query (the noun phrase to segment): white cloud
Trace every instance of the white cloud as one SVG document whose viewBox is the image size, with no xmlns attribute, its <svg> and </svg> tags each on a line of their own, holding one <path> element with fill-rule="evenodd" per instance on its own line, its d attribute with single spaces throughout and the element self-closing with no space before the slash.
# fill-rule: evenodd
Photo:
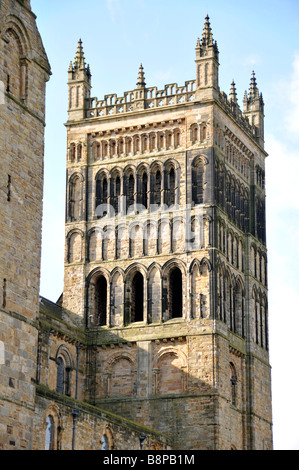
<svg viewBox="0 0 299 470">
<path fill-rule="evenodd" d="M 299 52 L 295 52 L 292 67 L 293 70 L 290 78 L 280 83 L 280 89 L 282 97 L 285 99 L 286 110 L 287 110 L 284 121 L 286 126 L 286 130 L 291 134 L 298 135 L 299 129 Z"/>
<path fill-rule="evenodd" d="M 295 53 L 294 57 L 292 75 L 288 78 L 275 84 L 272 98 L 275 103 L 276 114 L 279 118 L 277 134 L 266 135 L 266 149 L 270 156 L 266 160 L 267 220 L 267 241 L 269 256 L 269 298 L 270 354 L 272 369 L 273 388 L 274 448 L 278 450 L 299 450 L 299 442 L 297 428 L 299 412 L 295 397 L 291 394 L 286 398 L 289 390 L 297 390 L 299 385 L 299 375 L 295 373 L 298 354 L 298 342 L 296 336 L 299 326 L 298 308 L 299 300 L 298 285 L 299 267 L 299 161 L 298 154 L 299 108 L 299 53 Z M 282 377 L 287 377 L 287 386 Z M 284 332 L 283 325 L 287 325 Z"/>
<path fill-rule="evenodd" d="M 109 11 L 112 22 L 114 22 L 116 18 L 116 16 L 120 11 L 121 9 L 120 4 L 120 0 L 106 0 L 106 4 Z"/>
<path fill-rule="evenodd" d="M 251 54 L 243 58 L 242 63 L 243 66 L 250 66 L 252 67 L 258 65 L 261 61 L 260 56 L 257 54 Z"/>
<path fill-rule="evenodd" d="M 298 187 L 299 175 L 299 161 L 297 148 L 294 148 L 286 142 L 278 138 L 271 135 L 266 135 L 266 146 L 269 156 L 266 161 L 267 194 L 272 203 L 275 203 L 275 211 L 280 210 L 287 211 L 299 209 Z"/>
</svg>

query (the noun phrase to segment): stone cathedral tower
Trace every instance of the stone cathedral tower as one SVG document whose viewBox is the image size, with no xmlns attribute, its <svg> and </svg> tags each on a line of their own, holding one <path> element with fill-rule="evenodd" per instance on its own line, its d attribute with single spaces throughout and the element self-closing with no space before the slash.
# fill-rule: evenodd
<svg viewBox="0 0 299 470">
<path fill-rule="evenodd" d="M 161 90 L 146 84 L 144 69 L 140 64 L 136 87 L 120 97 L 112 93 L 99 100 L 91 95 L 91 72 L 85 61 L 81 39 L 68 72 L 69 102 L 67 129 L 67 172 L 65 276 L 62 308 L 81 317 L 88 339 L 86 354 L 86 400 L 95 405 L 170 436 L 175 449 L 272 449 L 271 382 L 268 347 L 267 260 L 265 228 L 265 195 L 264 104 L 253 72 L 249 90 L 245 93 L 242 111 L 239 105 L 234 81 L 228 96 L 219 89 L 219 51 L 207 16 L 203 32 L 195 48 L 195 78 L 179 86 L 173 82 Z"/>
</svg>

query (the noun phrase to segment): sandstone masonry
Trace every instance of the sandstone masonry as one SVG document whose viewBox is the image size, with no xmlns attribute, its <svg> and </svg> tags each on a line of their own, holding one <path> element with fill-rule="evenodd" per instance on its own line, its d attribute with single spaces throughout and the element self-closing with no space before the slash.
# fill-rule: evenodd
<svg viewBox="0 0 299 470">
<path fill-rule="evenodd" d="M 265 195 L 264 104 L 253 73 L 240 111 L 234 81 L 228 96 L 218 88 L 219 52 L 207 17 L 195 51 L 195 78 L 180 85 L 169 83 L 161 90 L 146 84 L 144 68 L 140 65 L 135 88 L 119 97 L 113 93 L 100 99 L 91 96 L 91 73 L 79 41 L 75 59 L 68 68 L 69 102 L 68 109 L 66 167 L 65 277 L 63 294 L 56 304 L 42 297 L 38 306 L 44 110 L 44 89 L 50 70 L 28 1 L 1 2 L 8 20 L 1 27 L 3 58 L 1 76 L 5 86 L 6 107 L 1 115 L 1 208 L 1 263 L 2 297 L 0 339 L 5 346 L 5 363 L 0 366 L 0 444 L 2 448 L 47 449 L 115 449 L 244 450 L 272 448 L 271 381 L 268 345 L 267 262 L 265 219 Z"/>
</svg>

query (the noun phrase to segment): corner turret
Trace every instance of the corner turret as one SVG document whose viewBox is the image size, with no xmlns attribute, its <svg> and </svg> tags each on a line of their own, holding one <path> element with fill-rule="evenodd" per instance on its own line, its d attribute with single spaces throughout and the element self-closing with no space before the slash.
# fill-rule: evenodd
<svg viewBox="0 0 299 470">
<path fill-rule="evenodd" d="M 213 40 L 213 36 L 208 14 L 205 19 L 205 23 L 201 40 L 198 38 L 196 49 L 196 80 L 197 96 L 199 99 L 208 98 L 214 98 L 215 92 L 219 91 L 218 79 L 219 65 L 219 54 L 217 42 Z"/>
<path fill-rule="evenodd" d="M 250 124 L 256 128 L 256 137 L 260 145 L 264 148 L 264 103 L 262 93 L 259 93 L 256 81 L 255 73 L 253 70 L 251 78 L 249 92 L 245 91 L 243 102 L 243 113 L 248 119 Z"/>
<path fill-rule="evenodd" d="M 70 61 L 70 65 L 68 71 L 69 103 L 68 108 L 68 117 L 69 121 L 73 120 L 84 119 L 87 107 L 87 101 L 90 97 L 91 85 L 91 75 L 89 65 L 86 65 L 84 55 L 82 43 L 80 38 L 78 45 L 74 63 Z"/>
</svg>

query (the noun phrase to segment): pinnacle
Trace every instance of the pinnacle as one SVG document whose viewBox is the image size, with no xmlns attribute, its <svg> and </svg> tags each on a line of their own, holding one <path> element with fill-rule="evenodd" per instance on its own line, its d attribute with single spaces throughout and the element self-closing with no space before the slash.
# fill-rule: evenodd
<svg viewBox="0 0 299 470">
<path fill-rule="evenodd" d="M 74 63 L 80 66 L 85 66 L 85 61 L 83 49 L 81 37 L 78 42 L 77 50 L 75 59 Z"/>
<path fill-rule="evenodd" d="M 230 101 L 237 103 L 237 99 L 236 86 L 234 80 L 232 80 L 230 91 Z"/>
<path fill-rule="evenodd" d="M 256 72 L 252 71 L 251 79 L 250 81 L 249 98 L 253 99 L 257 97 L 258 97 L 258 90 L 256 80 L 255 73 Z"/>
<path fill-rule="evenodd" d="M 207 13 L 205 20 L 205 21 L 202 38 L 202 44 L 204 45 L 208 45 L 213 44 L 213 39 L 212 30 L 211 28 L 208 14 Z"/>
<path fill-rule="evenodd" d="M 140 64 L 138 76 L 137 80 L 137 84 L 135 84 L 139 87 L 145 87 L 146 83 L 145 82 L 144 69 L 142 65 L 143 64 Z"/>
</svg>

